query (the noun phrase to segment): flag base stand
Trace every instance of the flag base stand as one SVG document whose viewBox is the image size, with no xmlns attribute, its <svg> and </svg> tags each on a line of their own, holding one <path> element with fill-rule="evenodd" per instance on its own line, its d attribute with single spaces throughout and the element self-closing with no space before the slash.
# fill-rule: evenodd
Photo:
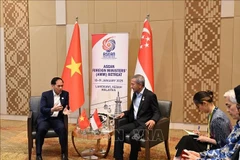
<svg viewBox="0 0 240 160">
<path fill-rule="evenodd" d="M 95 149 L 87 149 L 81 152 L 81 157 L 84 159 L 94 159 L 92 160 L 97 159 L 98 159 L 98 157 L 94 155 L 95 151 Z"/>
<path fill-rule="evenodd" d="M 72 143 L 75 150 L 79 156 L 85 159 L 99 159 L 106 158 L 109 152 L 111 146 L 112 136 L 114 132 L 115 131 L 108 132 L 110 131 L 106 130 L 106 133 L 100 132 L 100 134 L 95 134 L 92 132 L 91 132 L 88 134 L 81 134 L 83 133 L 78 131 L 81 129 L 77 129 L 77 128 L 72 131 Z M 75 139 L 77 138 L 82 139 L 89 140 L 93 141 L 93 145 L 91 142 L 90 146 L 84 146 L 87 148 L 80 149 L 78 144 L 78 149 L 77 146 L 75 144 Z M 78 141 L 78 143 L 82 144 L 81 141 Z"/>
<path fill-rule="evenodd" d="M 107 128 L 103 128 L 101 131 L 101 133 L 106 134 L 108 134 L 114 131 L 112 130 Z"/>
</svg>

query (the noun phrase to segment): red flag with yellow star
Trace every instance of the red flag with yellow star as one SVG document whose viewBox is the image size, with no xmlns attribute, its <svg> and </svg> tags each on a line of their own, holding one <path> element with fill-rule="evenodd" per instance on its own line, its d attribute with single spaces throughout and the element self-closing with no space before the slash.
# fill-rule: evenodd
<svg viewBox="0 0 240 160">
<path fill-rule="evenodd" d="M 90 126 L 90 123 L 86 114 L 85 110 L 84 108 L 81 112 L 81 114 L 79 118 L 78 117 L 78 122 L 80 129 L 84 130 L 85 129 Z"/>
<path fill-rule="evenodd" d="M 80 39 L 80 34 L 79 27 L 78 23 L 75 23 L 75 24 L 70 44 L 63 71 L 62 76 L 63 81 L 64 79 L 64 85 L 63 89 L 69 92 L 69 105 L 72 112 L 73 112 L 79 108 L 84 104 L 84 88 L 83 83 L 82 64 L 81 50 Z"/>
</svg>

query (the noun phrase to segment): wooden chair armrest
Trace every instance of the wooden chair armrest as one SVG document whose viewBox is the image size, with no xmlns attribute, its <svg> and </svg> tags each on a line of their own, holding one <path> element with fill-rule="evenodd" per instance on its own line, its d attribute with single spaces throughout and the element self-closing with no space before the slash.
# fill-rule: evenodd
<svg viewBox="0 0 240 160">
<path fill-rule="evenodd" d="M 162 135 L 164 139 L 168 139 L 169 127 L 170 122 L 169 118 L 164 117 L 160 119 L 157 123 L 152 130 L 150 130 L 146 129 L 145 132 L 145 140 L 146 138 L 150 139 L 148 138 L 152 139 L 152 137 L 153 137 L 157 134 L 158 134 Z"/>
<path fill-rule="evenodd" d="M 32 111 L 30 111 L 28 115 L 28 119 L 32 119 Z"/>
<path fill-rule="evenodd" d="M 156 127 L 157 127 L 163 124 L 164 123 L 170 123 L 170 122 L 169 118 L 164 117 L 160 119 L 155 126 Z"/>
<path fill-rule="evenodd" d="M 124 125 L 128 123 L 128 118 L 124 117 L 122 118 L 116 118 L 115 121 L 115 129 L 119 128 L 119 127 Z"/>
<path fill-rule="evenodd" d="M 27 128 L 28 134 L 28 138 L 30 138 L 32 133 L 32 120 L 33 122 L 32 115 L 32 111 L 30 111 L 27 119 Z"/>
<path fill-rule="evenodd" d="M 68 115 L 63 115 L 64 123 L 65 128 L 66 128 L 68 134 Z"/>
<path fill-rule="evenodd" d="M 154 128 L 154 133 L 159 132 L 161 132 L 162 136 L 163 134 L 163 139 L 166 140 L 168 139 L 169 135 L 169 131 L 170 119 L 165 117 L 163 118 L 161 118 L 158 122 Z"/>
<path fill-rule="evenodd" d="M 67 138 L 68 136 L 68 115 L 63 115 L 64 125 L 66 129 L 66 130 Z M 66 143 L 67 143 L 67 144 L 66 148 L 67 146 L 66 151 L 67 149 L 66 154 L 68 157 L 68 137 Z"/>
</svg>

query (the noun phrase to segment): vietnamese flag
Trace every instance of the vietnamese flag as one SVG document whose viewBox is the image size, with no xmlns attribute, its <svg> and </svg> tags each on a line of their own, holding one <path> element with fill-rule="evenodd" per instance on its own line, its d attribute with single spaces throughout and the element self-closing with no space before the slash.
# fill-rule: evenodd
<svg viewBox="0 0 240 160">
<path fill-rule="evenodd" d="M 90 126 L 90 123 L 86 114 L 85 110 L 84 108 L 81 112 L 81 114 L 79 118 L 78 117 L 78 122 L 80 129 L 84 130 L 85 129 Z"/>
<path fill-rule="evenodd" d="M 150 25 L 147 19 L 145 19 L 142 33 L 141 38 L 141 40 L 139 49 L 137 62 L 135 70 L 135 74 L 140 74 L 145 77 L 145 87 L 150 90 L 153 91 L 154 91 L 154 82 L 153 65 L 153 61 L 152 42 L 152 33 Z"/>
<path fill-rule="evenodd" d="M 63 81 L 64 79 L 64 85 L 63 89 L 69 92 L 69 102 L 70 110 L 73 112 L 79 108 L 84 104 L 84 88 L 83 83 L 82 64 L 81 50 L 80 39 L 80 35 L 79 26 L 77 22 L 76 21 L 74 28 L 71 41 L 70 44 L 63 71 L 62 76 Z"/>
</svg>

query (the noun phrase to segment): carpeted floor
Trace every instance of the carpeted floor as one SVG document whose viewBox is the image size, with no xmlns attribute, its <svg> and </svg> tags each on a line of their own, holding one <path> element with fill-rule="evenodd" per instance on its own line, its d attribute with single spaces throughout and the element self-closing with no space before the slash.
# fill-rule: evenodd
<svg viewBox="0 0 240 160">
<path fill-rule="evenodd" d="M 28 160 L 27 130 L 27 125 L 25 121 L 20 121 L 0 120 L 1 126 L 0 124 L 1 129 L 0 132 L 1 138 L 0 159 L 3 160 Z M 43 151 L 42 155 L 44 160 L 60 160 L 60 146 L 57 138 L 45 139 L 43 147 Z M 182 136 L 185 135 L 185 132 L 181 130 L 170 130 L 170 137 L 169 142 L 171 157 L 173 157 L 175 153 L 175 149 L 174 148 L 177 143 Z M 162 143 L 152 148 L 150 152 L 151 156 L 151 160 L 163 160 L 167 159 L 165 150 L 164 143 Z M 80 159 L 84 159 L 79 157 L 73 146 L 71 136 L 71 131 L 73 131 L 76 125 L 73 124 L 69 124 L 69 135 L 68 139 L 69 143 L 68 145 L 69 149 L 69 159 L 71 160 Z M 96 144 L 96 140 L 88 139 L 76 139 L 76 145 L 80 152 Z M 128 159 L 130 147 L 126 143 L 124 151 L 124 159 Z M 113 140 L 111 146 L 108 156 L 107 155 L 106 159 L 113 159 Z M 139 154 L 139 160 L 143 160 L 144 158 L 145 152 L 144 148 Z M 32 152 L 32 159 L 35 159 L 35 145 Z M 100 143 L 104 145 L 104 140 Z"/>
</svg>

